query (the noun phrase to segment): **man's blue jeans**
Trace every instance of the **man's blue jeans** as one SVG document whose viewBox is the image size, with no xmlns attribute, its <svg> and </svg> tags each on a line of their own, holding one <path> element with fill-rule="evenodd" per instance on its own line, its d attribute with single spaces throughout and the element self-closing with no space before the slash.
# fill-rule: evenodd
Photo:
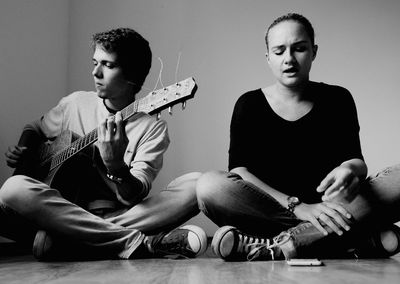
<svg viewBox="0 0 400 284">
<path fill-rule="evenodd" d="M 165 188 L 158 193 L 145 199 L 133 207 L 124 207 L 102 214 L 95 214 L 73 203 L 61 196 L 60 192 L 44 183 L 29 177 L 21 175 L 12 176 L 4 184 L 0 190 L 0 235 L 20 242 L 31 247 L 35 235 L 38 230 L 45 230 L 51 235 L 70 242 L 76 242 L 96 249 L 99 253 L 104 252 L 105 256 L 113 257 L 128 258 L 141 243 L 145 234 L 149 235 L 173 229 L 199 213 L 195 192 L 196 183 L 201 173 L 194 172 L 186 174 L 175 179 Z"/>
</svg>

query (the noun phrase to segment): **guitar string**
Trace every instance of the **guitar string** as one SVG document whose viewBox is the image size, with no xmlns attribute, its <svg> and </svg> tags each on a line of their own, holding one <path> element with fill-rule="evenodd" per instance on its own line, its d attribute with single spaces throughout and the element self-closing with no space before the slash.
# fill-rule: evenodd
<svg viewBox="0 0 400 284">
<path fill-rule="evenodd" d="M 82 137 L 79 138 L 71 143 L 69 147 L 63 150 L 59 153 L 57 158 L 53 161 L 57 164 L 62 160 L 63 160 L 70 157 L 81 150 L 81 149 L 85 147 L 89 144 L 93 142 L 97 139 L 97 129 L 94 129 L 86 135 Z M 131 105 L 126 108 L 122 111 L 124 112 L 123 116 L 127 117 L 127 112 L 129 108 Z M 136 109 L 137 102 L 135 101 L 133 105 L 133 109 Z"/>
<path fill-rule="evenodd" d="M 150 89 L 143 85 L 142 88 L 148 91 L 153 92 L 156 90 L 159 82 L 161 83 L 162 88 L 164 88 L 164 86 L 162 82 L 163 61 L 162 60 L 159 56 L 158 59 L 159 60 L 161 64 L 159 74 L 158 76 L 154 87 L 153 90 Z M 177 62 L 175 70 L 175 83 L 179 82 L 178 81 L 178 72 L 180 65 L 180 61 L 182 52 L 180 51 L 179 50 Z"/>
<path fill-rule="evenodd" d="M 54 156 L 56 157 L 51 160 L 51 169 L 52 169 L 79 152 L 84 148 L 88 146 L 94 142 L 97 138 L 97 129 L 95 129 L 84 136 L 79 138 L 71 143 L 69 147 L 63 150 Z M 134 101 L 134 103 L 123 109 L 123 117 L 125 120 L 130 113 L 135 113 L 138 108 L 138 101 Z"/>
<path fill-rule="evenodd" d="M 179 51 L 178 56 L 178 58 L 175 71 L 175 83 L 179 82 L 178 81 L 177 77 L 178 73 L 179 66 L 180 62 L 181 55 L 181 51 Z"/>
<path fill-rule="evenodd" d="M 163 89 L 164 87 L 161 79 L 163 68 L 163 62 L 161 58 L 159 56 L 158 59 L 160 62 L 160 69 L 158 77 L 156 83 L 152 92 L 154 92 L 157 88 L 159 81 L 162 87 Z"/>
</svg>

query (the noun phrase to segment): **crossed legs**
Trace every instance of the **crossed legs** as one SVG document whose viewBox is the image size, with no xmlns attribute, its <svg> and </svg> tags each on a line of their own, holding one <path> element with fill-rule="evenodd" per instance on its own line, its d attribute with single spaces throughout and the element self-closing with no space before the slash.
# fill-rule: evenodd
<svg viewBox="0 0 400 284">
<path fill-rule="evenodd" d="M 293 257 L 306 248 L 327 238 L 310 223 L 299 220 L 269 195 L 253 185 L 243 180 L 236 174 L 224 172 L 210 172 L 203 175 L 199 180 L 197 186 L 197 195 L 200 209 L 213 221 L 220 226 L 231 225 L 249 234 L 267 237 L 273 237 L 283 231 L 291 232 L 292 237 L 292 243 L 288 244 L 285 256 Z M 352 214 L 356 228 L 368 223 L 368 227 L 364 231 L 372 230 L 371 222 L 383 224 L 392 224 L 400 219 L 398 209 L 400 197 L 400 166 L 395 166 L 386 169 L 375 176 L 368 179 L 364 186 L 360 190 L 360 194 L 350 202 L 339 198 L 333 201 L 340 203 L 346 210 Z M 328 239 L 334 239 L 336 245 L 347 238 L 334 237 L 331 233 Z M 329 233 L 333 232 L 326 227 Z M 352 231 L 349 235 L 355 234 Z"/>
<path fill-rule="evenodd" d="M 200 173 L 190 173 L 176 179 L 158 194 L 146 199 L 141 203 L 128 210 L 120 210 L 102 218 L 93 214 L 63 198 L 58 191 L 41 182 L 26 176 L 19 175 L 9 178 L 0 189 L 0 213 L 1 229 L 0 233 L 9 238 L 27 243 L 32 243 L 35 231 L 41 229 L 53 234 L 79 242 L 116 255 L 122 258 L 128 258 L 141 243 L 144 237 L 144 233 L 154 233 L 178 226 L 199 212 L 195 195 L 195 185 Z"/>
</svg>

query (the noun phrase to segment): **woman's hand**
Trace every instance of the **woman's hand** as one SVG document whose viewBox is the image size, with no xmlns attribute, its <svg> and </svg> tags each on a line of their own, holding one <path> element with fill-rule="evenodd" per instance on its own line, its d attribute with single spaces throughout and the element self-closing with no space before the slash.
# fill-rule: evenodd
<svg viewBox="0 0 400 284">
<path fill-rule="evenodd" d="M 344 209 L 341 205 L 335 203 L 329 202 L 321 202 L 323 203 L 311 204 L 302 203 L 295 207 L 294 213 L 298 218 L 302 220 L 311 222 L 319 231 L 325 235 L 329 233 L 324 226 L 328 227 L 334 232 L 339 235 L 343 235 L 343 230 L 350 230 L 349 222 L 350 223 L 351 214 Z"/>
<path fill-rule="evenodd" d="M 123 158 L 129 141 L 126 135 L 121 113 L 117 112 L 114 117 L 107 118 L 103 123 L 101 123 L 98 129 L 98 143 L 97 143 L 101 157 L 106 167 L 110 173 L 117 171 L 125 166 Z"/>
<path fill-rule="evenodd" d="M 25 155 L 27 151 L 27 147 L 23 146 L 10 146 L 5 154 L 6 158 L 6 162 L 9 167 L 14 168 L 18 167 L 23 161 Z"/>
<path fill-rule="evenodd" d="M 333 201 L 335 198 L 337 202 L 338 201 L 343 200 L 347 202 L 351 202 L 355 198 L 358 193 L 360 181 L 359 177 L 353 172 L 352 168 L 342 164 L 342 165 L 338 167 L 333 170 L 325 177 L 317 188 L 317 192 L 324 192 L 324 195 L 322 197 L 322 201 Z"/>
</svg>

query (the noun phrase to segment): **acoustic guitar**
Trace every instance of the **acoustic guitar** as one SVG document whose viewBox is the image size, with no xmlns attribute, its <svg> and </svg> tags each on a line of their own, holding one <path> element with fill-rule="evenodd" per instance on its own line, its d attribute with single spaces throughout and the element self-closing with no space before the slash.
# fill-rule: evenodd
<svg viewBox="0 0 400 284">
<path fill-rule="evenodd" d="M 33 157 L 25 165 L 18 166 L 13 175 L 22 174 L 29 176 L 45 183 L 54 188 L 58 189 L 68 199 L 69 193 L 75 200 L 75 188 L 78 184 L 82 184 L 86 181 L 91 179 L 87 177 L 92 173 L 83 169 L 81 165 L 90 161 L 93 163 L 94 144 L 98 139 L 97 128 L 83 136 L 80 136 L 70 131 L 64 131 L 52 141 L 46 141 L 40 144 L 37 150 L 35 149 Z M 193 98 L 197 89 L 197 85 L 194 78 L 190 77 L 186 79 L 166 87 L 151 92 L 144 97 L 136 100 L 121 111 L 123 121 L 128 119 L 138 112 L 144 112 L 152 115 L 156 114 L 158 119 L 162 110 L 168 108 L 171 115 L 172 113 L 172 106 L 182 102 L 182 109 L 185 108 L 187 100 Z"/>
</svg>

